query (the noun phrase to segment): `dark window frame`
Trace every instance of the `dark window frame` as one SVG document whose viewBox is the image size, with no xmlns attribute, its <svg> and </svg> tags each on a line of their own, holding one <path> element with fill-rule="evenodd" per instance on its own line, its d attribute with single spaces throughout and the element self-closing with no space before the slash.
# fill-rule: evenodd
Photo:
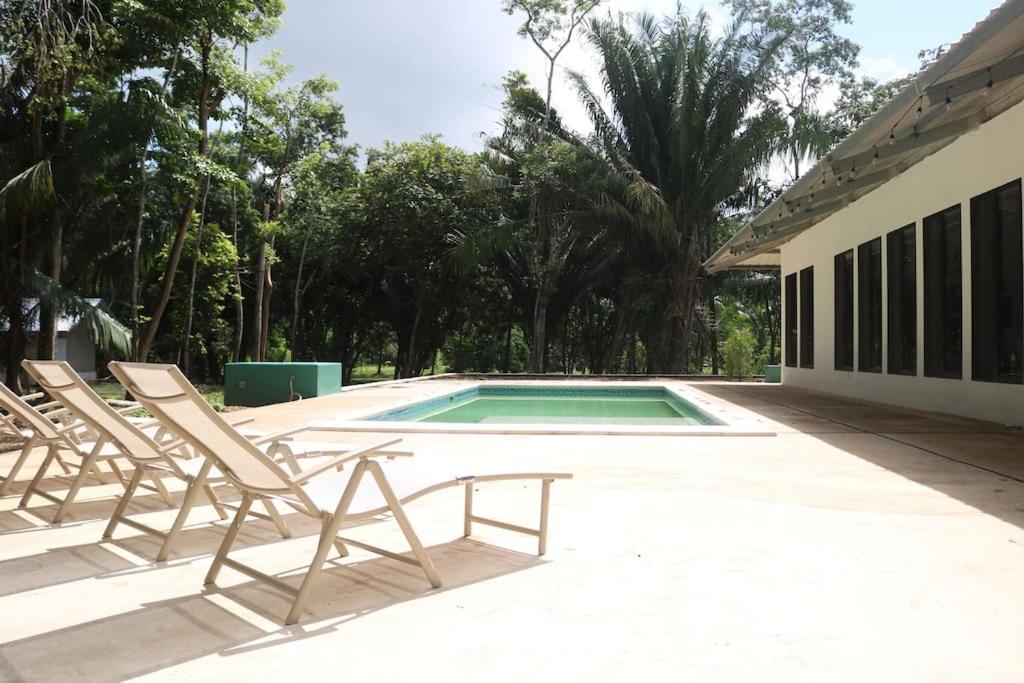
<svg viewBox="0 0 1024 683">
<path fill-rule="evenodd" d="M 923 308 L 924 312 L 924 337 L 922 341 L 924 353 L 924 376 L 958 380 L 963 378 L 963 299 L 962 206 L 957 204 L 925 217 L 922 221 L 922 257 L 924 272 Z"/>
<path fill-rule="evenodd" d="M 892 231 L 886 236 L 887 344 L 887 369 L 889 374 L 911 376 L 917 376 L 918 346 L 917 331 L 917 245 L 916 222 Z"/>
<path fill-rule="evenodd" d="M 785 306 L 784 305 L 785 345 L 784 362 L 786 367 L 797 367 L 798 331 L 797 306 L 797 276 L 795 272 L 786 276 L 784 280 Z"/>
<path fill-rule="evenodd" d="M 880 236 L 859 245 L 857 249 L 857 342 L 857 369 L 860 372 L 881 373 L 883 365 L 882 334 L 882 241 Z"/>
<path fill-rule="evenodd" d="M 1009 384 L 1024 384 L 1024 281 L 1024 229 L 1021 180 L 1017 179 L 972 198 L 970 202 L 971 282 L 971 328 L 972 350 L 971 381 Z M 995 220 L 983 225 L 986 216 Z M 1003 206 L 1004 196 L 1009 206 Z M 1016 213 L 1006 216 L 1008 210 Z"/>
<path fill-rule="evenodd" d="M 834 366 L 837 371 L 854 371 L 854 291 L 855 281 L 854 250 L 850 249 L 834 256 L 834 313 L 835 317 L 834 338 Z"/>
<path fill-rule="evenodd" d="M 799 367 L 812 370 L 814 366 L 814 267 L 810 266 L 799 271 L 798 285 L 799 289 Z"/>
</svg>

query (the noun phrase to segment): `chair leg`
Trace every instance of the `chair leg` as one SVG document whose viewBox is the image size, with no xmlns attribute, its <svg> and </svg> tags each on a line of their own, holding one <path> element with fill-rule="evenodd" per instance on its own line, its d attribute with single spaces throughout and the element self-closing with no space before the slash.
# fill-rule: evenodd
<svg viewBox="0 0 1024 683">
<path fill-rule="evenodd" d="M 122 487 L 126 488 L 131 478 L 126 477 L 123 471 L 112 458 L 106 462 L 111 470 L 111 471 L 122 486 Z M 94 467 L 97 479 L 104 484 L 101 471 L 98 462 Z"/>
<path fill-rule="evenodd" d="M 464 537 L 469 537 L 472 533 L 473 496 L 473 491 L 474 481 L 468 481 L 464 484 L 465 488 L 464 519 Z"/>
<path fill-rule="evenodd" d="M 369 463 L 369 468 L 389 507 L 407 540 L 421 568 L 434 588 L 440 588 L 442 584 L 440 577 L 432 561 L 423 546 L 406 515 L 401 504 L 380 467 L 376 462 Z"/>
<path fill-rule="evenodd" d="M 155 487 L 159 496 L 160 496 L 168 507 L 174 507 L 174 502 L 173 498 L 163 482 L 161 477 L 155 472 L 149 472 L 149 476 Z"/>
<path fill-rule="evenodd" d="M 297 622 L 314 583 L 320 574 L 334 540 L 339 530 L 343 517 L 340 515 L 324 518 L 322 525 L 322 531 L 316 553 L 305 576 L 285 621 L 286 626 Z"/>
<path fill-rule="evenodd" d="M 59 506 L 52 523 L 57 524 L 61 523 L 63 519 L 89 474 L 103 445 L 103 441 L 97 441 L 96 445 L 93 450 L 83 461 L 78 474 L 75 478 L 64 499 Z"/>
<path fill-rule="evenodd" d="M 360 461 L 355 467 L 339 503 L 333 516 L 326 517 L 322 522 L 322 532 L 320 537 L 317 551 L 298 591 L 292 606 L 285 620 L 286 626 L 297 622 L 314 583 L 320 573 L 329 551 L 336 539 L 346 512 L 352 501 L 367 467 L 367 461 Z"/>
<path fill-rule="evenodd" d="M 103 533 L 102 537 L 105 541 L 111 539 L 116 528 L 123 517 L 126 510 L 144 474 L 144 467 L 138 466 L 133 475 L 120 499 L 110 520 Z"/>
<path fill-rule="evenodd" d="M 31 452 L 37 446 L 37 441 L 35 437 L 29 437 L 26 441 L 14 465 L 6 477 L 0 485 L 0 496 L 5 496 L 10 489 L 18 473 L 23 466 Z"/>
<path fill-rule="evenodd" d="M 215 582 L 224 560 L 235 540 L 243 522 L 250 509 L 253 502 L 252 494 L 244 493 L 236 514 L 215 556 L 212 564 L 204 580 L 204 586 Z"/>
<path fill-rule="evenodd" d="M 341 557 L 348 557 L 350 553 L 347 547 L 343 541 L 337 536 L 334 540 L 334 544 Z"/>
<path fill-rule="evenodd" d="M 204 491 L 211 504 L 214 508 L 221 520 L 226 520 L 229 516 L 226 509 L 220 500 L 213 488 L 208 483 L 204 483 L 203 486 Z"/>
<path fill-rule="evenodd" d="M 56 456 L 57 448 L 51 444 L 48 448 L 47 454 L 37 470 L 33 478 L 30 482 L 19 503 L 18 508 L 26 508 L 32 496 L 53 460 Z"/>
<path fill-rule="evenodd" d="M 553 482 L 551 479 L 544 479 L 542 483 L 541 506 L 538 539 L 538 555 L 541 556 L 546 553 L 548 529 L 548 516 L 550 496 L 550 487 Z"/>
<path fill-rule="evenodd" d="M 179 535 L 200 491 L 202 490 L 211 463 L 208 459 L 196 478 L 189 478 L 185 495 L 182 505 L 155 559 L 157 563 L 165 562 L 169 555 L 172 545 Z"/>
<path fill-rule="evenodd" d="M 266 510 L 281 537 L 285 539 L 291 538 L 292 535 L 286 523 L 273 502 L 268 499 L 262 499 L 261 503 Z"/>
<path fill-rule="evenodd" d="M 65 475 L 70 475 L 72 471 L 71 467 L 63 460 L 59 453 L 56 454 L 55 459 L 59 466 L 62 470 Z"/>
</svg>

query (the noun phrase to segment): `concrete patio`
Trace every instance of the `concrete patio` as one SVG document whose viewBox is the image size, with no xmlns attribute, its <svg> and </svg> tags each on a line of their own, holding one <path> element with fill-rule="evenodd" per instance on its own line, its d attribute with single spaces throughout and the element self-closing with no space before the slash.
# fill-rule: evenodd
<svg viewBox="0 0 1024 683">
<path fill-rule="evenodd" d="M 461 539 L 462 495 L 453 489 L 411 504 L 408 511 L 446 584 L 434 591 L 415 568 L 357 550 L 325 572 L 299 625 L 282 628 L 286 598 L 227 568 L 213 591 L 201 584 L 224 527 L 209 506 L 198 508 L 170 563 L 154 566 L 155 539 L 121 527 L 114 543 L 98 543 L 121 487 L 91 483 L 63 526 L 52 529 L 32 512 L 51 513 L 53 506 L 37 497 L 31 512 L 16 510 L 18 495 L 0 501 L 0 681 L 222 680 L 365 680 L 624 681 L 641 680 L 745 681 L 1019 681 L 1024 667 L 1024 432 L 983 422 L 901 410 L 770 385 L 700 383 L 692 386 L 733 409 L 747 411 L 778 432 L 775 437 L 699 437 L 408 435 L 404 441 L 419 457 L 468 471 L 475 467 L 572 471 L 577 478 L 553 486 L 549 554 L 537 559 L 531 539 L 482 526 L 472 539 Z M 449 390 L 456 381 L 435 380 L 362 389 L 341 395 L 252 410 L 255 427 L 270 429 L 357 413 L 372 406 Z M 316 522 L 290 514 L 295 539 L 281 541 L 269 522 L 248 522 L 243 529 L 241 559 L 276 572 L 299 572 L 313 555 Z M 497 483 L 479 490 L 480 513 L 534 526 L 539 487 Z M 405 551 L 397 525 L 387 519 L 347 532 L 368 542 Z M 166 529 L 173 516 L 156 496 L 143 497 L 149 523 Z M 369 444 L 374 434 L 323 434 L 315 436 Z M 0 453 L 0 473 L 7 473 L 16 452 Z M 65 488 L 68 479 L 50 475 L 49 488 Z"/>
</svg>

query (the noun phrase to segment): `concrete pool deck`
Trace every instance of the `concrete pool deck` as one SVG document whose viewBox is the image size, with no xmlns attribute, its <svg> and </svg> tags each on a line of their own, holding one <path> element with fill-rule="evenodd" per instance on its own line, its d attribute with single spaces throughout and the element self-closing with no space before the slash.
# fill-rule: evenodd
<svg viewBox="0 0 1024 683">
<path fill-rule="evenodd" d="M 50 528 L 30 512 L 16 511 L 16 494 L 0 501 L 0 681 L 113 680 L 376 680 L 617 681 L 649 680 L 738 681 L 1020 681 L 1024 664 L 1024 431 L 959 418 L 907 411 L 777 386 L 699 382 L 695 387 L 733 410 L 749 412 L 778 434 L 767 438 L 408 434 L 403 441 L 421 458 L 467 466 L 556 469 L 575 472 L 576 479 L 553 486 L 549 552 L 535 558 L 531 539 L 482 526 L 472 539 L 460 539 L 462 499 L 458 491 L 446 491 L 410 505 L 408 511 L 446 584 L 434 591 L 414 568 L 356 550 L 325 572 L 299 625 L 282 628 L 285 598 L 231 570 L 224 570 L 217 589 L 204 592 L 201 581 L 224 528 L 201 523 L 216 517 L 208 506 L 197 509 L 171 561 L 160 567 L 149 562 L 157 540 L 122 527 L 113 543 L 97 542 L 121 487 L 90 483 L 62 527 Z M 343 415 L 450 390 L 460 380 L 438 380 L 371 388 L 290 404 L 244 411 L 267 430 Z M 268 521 L 245 524 L 240 559 L 277 572 L 294 572 L 310 561 L 316 521 L 288 515 L 296 539 L 281 541 Z M 535 524 L 537 487 L 500 484 L 479 489 L 480 513 Z M 362 525 L 348 534 L 385 547 L 402 548 L 397 526 L 389 520 Z M 165 528 L 173 516 L 154 496 L 140 496 L 148 522 Z M 370 444 L 374 433 L 320 433 L 315 438 Z M 16 453 L 0 453 L 0 472 L 7 472 Z M 68 479 L 50 475 L 49 489 L 66 489 Z M 36 498 L 37 511 L 52 512 L 52 505 Z"/>
</svg>

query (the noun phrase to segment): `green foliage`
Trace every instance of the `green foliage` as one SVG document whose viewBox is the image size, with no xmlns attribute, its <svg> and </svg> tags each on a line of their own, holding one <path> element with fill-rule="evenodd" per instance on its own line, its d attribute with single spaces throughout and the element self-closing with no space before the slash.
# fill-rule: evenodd
<svg viewBox="0 0 1024 683">
<path fill-rule="evenodd" d="M 190 346 L 194 356 L 208 359 L 211 368 L 218 368 L 230 358 L 231 329 L 223 315 L 238 295 L 232 273 L 238 258 L 234 245 L 217 224 L 203 225 L 201 249 L 199 245 L 200 224 L 197 218 L 186 236 L 184 249 L 185 261 L 189 266 L 199 252 Z M 176 279 L 172 293 L 167 333 L 161 337 L 155 350 L 158 356 L 165 359 L 177 359 L 183 344 L 186 325 L 187 302 L 190 296 L 190 280 L 185 276 Z M 159 272 L 168 257 L 170 242 L 156 256 L 154 267 Z"/>
<path fill-rule="evenodd" d="M 732 331 L 722 344 L 721 351 L 726 375 L 737 380 L 754 373 L 754 361 L 755 341 L 752 334 L 746 328 L 740 328 Z"/>
</svg>

